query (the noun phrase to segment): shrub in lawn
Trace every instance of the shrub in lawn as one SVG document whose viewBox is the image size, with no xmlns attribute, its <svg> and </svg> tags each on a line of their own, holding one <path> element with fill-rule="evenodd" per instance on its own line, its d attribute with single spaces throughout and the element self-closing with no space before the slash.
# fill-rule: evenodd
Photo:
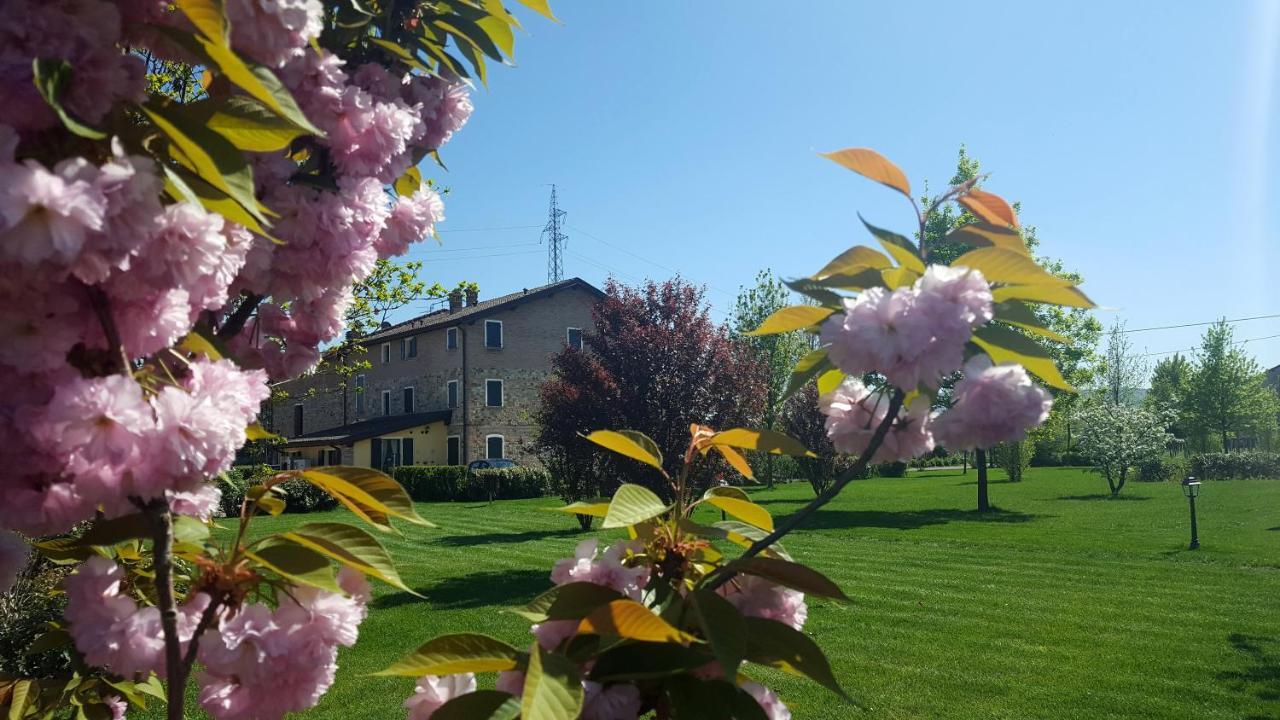
<svg viewBox="0 0 1280 720">
<path fill-rule="evenodd" d="M 402 485 L 413 500 L 421 502 L 441 502 L 461 499 L 468 473 L 464 466 L 404 466 L 394 469 L 393 477 Z"/>
<path fill-rule="evenodd" d="M 1142 482 L 1153 482 L 1180 481 L 1190 473 L 1190 464 L 1187 458 L 1180 455 L 1171 455 L 1156 456 L 1138 464 L 1138 480 Z"/>
<path fill-rule="evenodd" d="M 879 477 L 886 478 L 901 478 L 906 476 L 908 466 L 906 462 L 902 461 L 878 463 L 874 469 L 874 474 Z"/>
<path fill-rule="evenodd" d="M 1273 453 L 1258 451 L 1236 451 L 1232 452 L 1201 453 L 1190 457 L 1190 474 L 1202 480 L 1223 480 L 1257 478 L 1280 479 L 1280 453 Z"/>
<path fill-rule="evenodd" d="M 994 448 L 992 452 L 994 463 L 1005 471 L 1010 482 L 1021 482 L 1025 470 L 1030 466 L 1035 444 L 1033 440 L 1027 439 L 1017 442 L 1003 443 Z"/>
<path fill-rule="evenodd" d="M 336 507 L 337 501 L 329 494 L 317 486 L 305 480 L 296 478 L 287 480 L 275 486 L 281 493 L 286 504 L 285 511 L 291 513 L 303 513 L 327 510 Z M 260 476 L 253 479 L 251 485 L 262 481 Z"/>
</svg>

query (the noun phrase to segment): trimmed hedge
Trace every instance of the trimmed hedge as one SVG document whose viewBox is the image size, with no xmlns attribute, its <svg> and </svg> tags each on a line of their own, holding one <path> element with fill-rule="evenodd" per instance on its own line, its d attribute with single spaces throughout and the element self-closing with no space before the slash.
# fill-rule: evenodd
<svg viewBox="0 0 1280 720">
<path fill-rule="evenodd" d="M 234 467 L 219 476 L 218 486 L 222 493 L 219 508 L 219 515 L 225 517 L 238 517 L 247 490 L 275 472 L 270 466 L 259 466 L 248 465 Z M 337 506 L 337 502 L 327 492 L 304 480 L 291 478 L 278 486 L 286 503 L 285 512 L 292 513 L 303 513 L 330 509 Z"/>
<path fill-rule="evenodd" d="M 1137 479 L 1142 482 L 1163 482 L 1168 481 L 1181 482 L 1190 472 L 1190 464 L 1186 457 L 1179 455 L 1164 455 L 1146 463 L 1139 464 Z"/>
<path fill-rule="evenodd" d="M 1257 478 L 1280 479 L 1280 453 L 1271 453 L 1259 451 L 1236 451 L 1228 452 L 1203 453 L 1192 456 L 1190 463 L 1190 474 L 1202 480 L 1223 480 Z"/>
<path fill-rule="evenodd" d="M 403 485 L 412 499 L 419 502 L 483 501 L 491 499 L 520 499 L 542 497 L 550 494 L 551 481 L 548 472 L 539 468 L 520 467 L 479 470 L 471 473 L 463 466 L 404 466 L 395 469 L 394 478 Z"/>
</svg>

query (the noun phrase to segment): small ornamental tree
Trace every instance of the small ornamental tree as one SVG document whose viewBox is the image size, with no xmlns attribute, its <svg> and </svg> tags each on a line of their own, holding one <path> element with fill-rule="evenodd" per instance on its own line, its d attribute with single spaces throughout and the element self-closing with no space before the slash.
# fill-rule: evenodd
<svg viewBox="0 0 1280 720">
<path fill-rule="evenodd" d="M 779 429 L 797 440 L 810 450 L 811 455 L 797 457 L 796 461 L 810 483 L 816 495 L 821 494 L 835 479 L 844 463 L 845 456 L 839 454 L 828 437 L 825 425 L 826 416 L 821 412 L 818 403 L 818 393 L 815 385 L 807 384 L 786 400 L 782 407 Z"/>
<path fill-rule="evenodd" d="M 766 393 L 764 372 L 754 355 L 711 321 L 700 289 L 678 278 L 631 287 L 610 280 L 605 287 L 606 296 L 593 309 L 592 329 L 584 334 L 584 350 L 567 349 L 552 359 L 552 377 L 541 390 L 541 406 L 536 415 L 540 453 L 574 477 L 588 477 L 592 468 L 606 485 L 589 488 L 590 494 L 569 493 L 566 497 L 579 500 L 602 491 L 611 493 L 621 481 L 642 484 L 661 494 L 671 490 L 635 465 L 589 459 L 591 454 L 584 455 L 581 435 L 601 427 L 627 427 L 650 435 L 672 464 L 668 471 L 675 473 L 689 423 L 712 421 L 725 428 L 758 422 Z M 698 484 L 705 487 L 715 469 L 701 466 L 696 471 Z"/>
<path fill-rule="evenodd" d="M 1166 431 L 1167 419 L 1159 414 L 1141 408 L 1107 402 L 1087 408 L 1080 415 L 1080 448 L 1105 478 L 1113 497 L 1118 496 L 1126 482 L 1130 471 L 1141 464 L 1155 460 L 1165 453 L 1173 436 Z"/>
</svg>

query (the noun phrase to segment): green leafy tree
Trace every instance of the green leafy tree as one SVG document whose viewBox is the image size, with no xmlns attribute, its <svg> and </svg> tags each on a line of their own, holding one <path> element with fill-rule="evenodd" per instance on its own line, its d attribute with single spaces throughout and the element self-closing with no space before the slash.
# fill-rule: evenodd
<svg viewBox="0 0 1280 720">
<path fill-rule="evenodd" d="M 762 424 L 765 429 L 775 430 L 783 410 L 784 395 L 792 369 L 803 355 L 812 348 L 811 337 L 800 331 L 759 336 L 745 334 L 758 327 L 773 313 L 791 304 L 793 300 L 792 292 L 768 268 L 757 273 L 755 286 L 740 289 L 730 320 L 730 326 L 735 335 L 756 358 L 765 371 L 767 384 L 765 401 L 762 410 Z M 771 488 L 774 482 L 775 458 L 774 454 L 763 454 L 765 483 Z"/>
<path fill-rule="evenodd" d="M 1233 441 L 1255 436 L 1275 429 L 1280 403 L 1275 392 L 1266 385 L 1264 372 L 1254 359 L 1233 343 L 1234 329 L 1223 320 L 1209 327 L 1202 338 L 1201 345 L 1195 354 L 1194 363 L 1183 399 L 1182 408 L 1193 429 L 1207 435 L 1215 435 L 1221 442 L 1223 450 L 1232 449 Z"/>
<path fill-rule="evenodd" d="M 1192 367 L 1187 358 L 1180 353 L 1176 353 L 1169 357 L 1158 361 L 1153 368 L 1148 394 L 1144 399 L 1144 406 L 1150 410 L 1166 414 L 1170 419 L 1169 429 L 1176 437 L 1186 439 L 1187 429 L 1184 417 L 1185 396 L 1192 371 Z"/>
<path fill-rule="evenodd" d="M 1148 365 L 1141 355 L 1137 354 L 1127 334 L 1124 321 L 1118 319 L 1108 332 L 1108 342 L 1098 376 L 1101 394 L 1105 403 L 1113 405 L 1134 404 L 1136 390 L 1143 384 L 1148 372 Z"/>
</svg>

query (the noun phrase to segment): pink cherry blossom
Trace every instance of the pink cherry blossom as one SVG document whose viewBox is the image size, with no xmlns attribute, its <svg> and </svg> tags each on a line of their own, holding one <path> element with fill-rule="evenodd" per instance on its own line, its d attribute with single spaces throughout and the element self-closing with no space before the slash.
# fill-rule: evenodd
<svg viewBox="0 0 1280 720">
<path fill-rule="evenodd" d="M 993 365 L 987 355 L 976 355 L 965 365 L 963 378 L 954 386 L 953 405 L 930 423 L 937 442 L 951 450 L 959 450 L 992 447 L 1002 442 L 1017 441 L 1025 437 L 1026 431 L 1043 423 L 1051 413 L 1052 399 L 1048 392 L 1034 383 L 1024 367 L 1016 364 Z"/>
<path fill-rule="evenodd" d="M 128 704 L 121 697 L 114 695 L 103 698 L 104 703 L 107 705 L 111 712 L 112 720 L 125 720 L 128 708 Z"/>
<path fill-rule="evenodd" d="M 499 673 L 495 682 L 495 688 L 499 691 L 508 693 L 516 697 L 522 697 L 525 680 L 525 673 L 518 670 L 503 671 Z"/>
<path fill-rule="evenodd" d="M 532 625 L 530 629 L 540 646 L 545 650 L 554 651 L 566 640 L 576 634 L 579 624 L 579 620 L 548 620 Z"/>
<path fill-rule="evenodd" d="M 627 567 L 622 562 L 628 552 L 629 544 L 618 540 L 597 558 L 599 540 L 593 538 L 584 540 L 577 545 L 574 557 L 557 561 L 551 574 L 551 581 L 557 585 L 573 582 L 588 582 L 609 587 L 634 600 L 639 600 L 649 577 L 649 568 L 644 566 Z"/>
<path fill-rule="evenodd" d="M 404 702 L 403 706 L 408 709 L 408 720 L 428 720 L 440 707 L 453 698 L 476 691 L 476 680 L 473 672 L 440 677 L 430 675 L 419 678 L 413 695 Z"/>
<path fill-rule="evenodd" d="M 302 55 L 309 41 L 318 37 L 323 29 L 323 5 L 317 0 L 230 0 L 224 5 L 232 30 L 232 44 L 238 50 L 266 65 L 279 67 L 292 58 Z"/>
<path fill-rule="evenodd" d="M 775 693 L 765 686 L 752 682 L 743 682 L 740 687 L 754 698 L 764 711 L 769 720 L 790 720 L 792 716 L 790 711 Z"/>
<path fill-rule="evenodd" d="M 421 187 L 412 197 L 399 197 L 389 215 L 386 226 L 378 241 L 377 248 L 380 256 L 384 257 L 401 255 L 407 251 L 410 244 L 423 240 L 431 231 L 434 224 L 443 221 L 443 204 L 438 194 L 428 187 Z"/>
<path fill-rule="evenodd" d="M 827 433 L 838 452 L 858 456 L 868 447 L 876 430 L 886 417 L 890 400 L 887 392 L 873 392 L 858 379 L 846 378 L 841 385 L 819 398 L 819 410 L 826 416 L 825 425 Z M 918 398 L 911 406 L 900 412 L 870 462 L 888 462 L 913 458 L 925 454 L 934 448 L 934 441 L 929 418 L 929 404 L 926 398 Z"/>
<path fill-rule="evenodd" d="M 30 548 L 22 538 L 11 532 L 0 531 L 0 594 L 4 594 L 12 588 L 19 574 L 25 567 L 30 554 Z"/>
<path fill-rule="evenodd" d="M 192 491 L 170 491 L 167 495 L 171 511 L 176 514 L 191 516 L 203 520 L 207 520 L 215 516 L 219 508 L 221 492 L 216 486 L 206 485 Z"/>
<path fill-rule="evenodd" d="M 751 575 L 738 575 L 732 582 L 722 586 L 717 590 L 746 617 L 755 617 L 773 620 L 786 624 L 797 630 L 802 628 L 807 618 L 807 606 L 804 594 Z"/>
<path fill-rule="evenodd" d="M 88 181 L 73 177 L 83 174 L 82 161 L 66 161 L 51 171 L 31 159 L 22 164 L 0 164 L 0 258 L 32 266 L 46 260 L 65 265 L 75 260 L 89 235 L 103 228 L 107 200 L 101 191 Z"/>
<path fill-rule="evenodd" d="M 440 77 L 413 76 L 405 86 L 404 96 L 407 102 L 419 108 L 426 130 L 420 142 L 424 147 L 434 149 L 442 146 L 468 121 L 473 109 L 466 86 L 461 83 L 448 81 Z"/>
</svg>

